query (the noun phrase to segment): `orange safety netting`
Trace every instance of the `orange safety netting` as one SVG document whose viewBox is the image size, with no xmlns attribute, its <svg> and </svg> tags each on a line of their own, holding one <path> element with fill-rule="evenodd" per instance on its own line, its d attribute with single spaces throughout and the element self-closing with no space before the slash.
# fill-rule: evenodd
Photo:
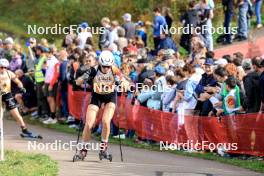
<svg viewBox="0 0 264 176">
<path fill-rule="evenodd" d="M 118 104 L 115 115 L 113 119 L 115 124 L 120 126 L 120 128 L 135 130 L 138 136 L 144 139 L 149 139 L 157 141 L 168 141 L 168 143 L 185 143 L 188 141 L 194 141 L 198 142 L 207 141 L 214 144 L 223 143 L 237 143 L 237 150 L 228 151 L 233 153 L 246 154 L 260 156 L 264 156 L 264 114 L 249 114 L 223 117 L 220 123 L 216 117 L 184 116 L 179 116 L 176 114 L 163 112 L 161 111 L 149 109 L 145 107 L 137 105 L 131 105 L 131 100 L 123 96 L 118 98 Z M 79 91 L 72 91 L 71 87 L 69 87 L 68 97 L 69 103 L 69 113 L 79 120 L 82 113 L 82 107 L 84 107 L 84 113 L 85 115 L 90 96 L 90 94 Z M 85 99 L 85 106 L 82 105 L 84 97 Z M 99 113 L 98 117 L 101 117 L 102 113 Z"/>
</svg>

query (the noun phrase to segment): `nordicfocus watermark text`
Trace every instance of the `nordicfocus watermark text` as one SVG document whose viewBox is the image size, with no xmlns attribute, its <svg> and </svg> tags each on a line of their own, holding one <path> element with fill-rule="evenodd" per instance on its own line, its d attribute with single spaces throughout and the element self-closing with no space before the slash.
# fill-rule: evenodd
<svg viewBox="0 0 264 176">
<path fill-rule="evenodd" d="M 61 140 L 54 140 L 56 141 L 45 143 L 43 143 L 35 141 L 28 141 L 28 146 L 27 146 L 29 151 L 33 150 L 42 151 L 50 151 L 48 150 L 55 151 L 69 151 L 76 150 L 76 147 L 78 151 L 79 150 L 85 149 L 91 151 L 89 150 L 99 151 L 100 149 L 105 147 L 103 143 L 77 143 L 77 141 L 62 142 Z"/>
<path fill-rule="evenodd" d="M 198 34 L 214 34 L 216 33 L 220 35 L 227 34 L 229 34 L 234 35 L 238 33 L 238 27 L 232 27 L 224 28 L 223 26 L 217 27 L 210 27 L 206 25 L 198 26 L 194 27 L 191 23 L 189 26 L 189 24 L 183 27 L 174 27 L 168 28 L 168 26 L 167 25 L 163 26 L 160 27 L 160 33 L 169 33 L 173 35 L 180 34 L 191 34 L 189 35 Z"/>
<path fill-rule="evenodd" d="M 66 35 L 71 33 L 69 32 L 77 33 L 77 34 L 82 32 L 84 28 L 85 29 L 91 32 L 91 34 L 103 34 L 105 30 L 105 28 L 103 27 L 92 27 L 82 28 L 81 26 L 77 25 L 63 26 L 60 24 L 56 24 L 52 26 L 43 26 L 31 25 L 27 25 L 27 34 L 32 35 L 32 34 L 36 35 Z"/>
<path fill-rule="evenodd" d="M 205 141 L 197 142 L 199 141 L 194 142 L 193 140 L 188 140 L 187 142 L 183 143 L 169 143 L 167 140 L 166 142 L 160 141 L 160 150 L 181 150 L 185 151 L 194 150 L 199 151 L 206 150 L 210 150 L 211 152 L 217 150 L 221 148 L 225 150 L 226 151 L 235 151 L 238 149 L 237 144 L 238 143 L 220 143 L 214 144 L 216 143 L 210 143 L 209 141 Z"/>
<path fill-rule="evenodd" d="M 123 86 L 122 84 L 117 85 L 113 85 L 95 84 L 93 86 L 93 90 L 96 92 L 115 92 L 113 91 L 122 92 L 131 92 L 148 91 L 165 92 L 171 91 L 167 88 L 167 87 L 163 85 L 164 86 L 155 85 L 155 84 L 150 86 L 142 83 L 138 83 L 131 85 L 127 86 Z"/>
</svg>

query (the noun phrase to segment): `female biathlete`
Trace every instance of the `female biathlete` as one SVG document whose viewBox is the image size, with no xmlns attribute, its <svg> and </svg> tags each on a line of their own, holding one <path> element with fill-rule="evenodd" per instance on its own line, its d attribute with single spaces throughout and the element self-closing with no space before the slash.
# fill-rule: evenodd
<svg viewBox="0 0 264 176">
<path fill-rule="evenodd" d="M 86 81 L 92 88 L 91 100 L 88 106 L 86 116 L 86 121 L 82 136 L 83 148 L 79 152 L 79 154 L 75 155 L 76 159 L 80 159 L 82 160 L 86 157 L 87 153 L 88 146 L 88 142 L 90 139 L 91 131 L 94 125 L 99 109 L 104 103 L 104 111 L 102 117 L 102 130 L 100 147 L 100 151 L 99 155 L 100 159 L 104 158 L 112 160 L 112 156 L 108 154 L 107 149 L 108 141 L 110 133 L 110 124 L 114 114 L 116 106 L 117 93 L 115 87 L 117 80 L 121 80 L 121 73 L 114 65 L 114 56 L 110 51 L 106 50 L 100 54 L 99 59 L 99 64 L 98 68 L 91 67 L 88 73 L 86 73 L 81 77 L 76 80 L 76 84 L 80 86 Z"/>
<path fill-rule="evenodd" d="M 13 118 L 15 118 L 15 119 L 20 126 L 21 128 L 21 132 L 20 136 L 24 138 L 38 138 L 42 139 L 42 136 L 33 133 L 28 130 L 24 121 L 23 118 L 18 110 L 16 101 L 15 100 L 11 92 L 11 83 L 12 81 L 17 85 L 20 90 L 22 94 L 26 93 L 26 89 L 24 88 L 22 83 L 17 77 L 14 73 L 9 70 L 8 71 L 9 66 L 9 62 L 6 58 L 1 58 L 0 61 L 0 97 L 5 104 L 6 110 L 8 110 Z M 0 104 L 1 108 L 2 110 L 2 104 Z"/>
</svg>

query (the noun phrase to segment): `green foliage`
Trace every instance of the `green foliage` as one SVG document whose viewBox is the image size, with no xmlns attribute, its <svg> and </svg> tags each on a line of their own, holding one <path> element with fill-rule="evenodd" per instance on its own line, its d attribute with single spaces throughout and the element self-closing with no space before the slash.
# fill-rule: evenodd
<svg viewBox="0 0 264 176">
<path fill-rule="evenodd" d="M 132 14 L 132 20 L 136 21 L 140 20 L 145 21 L 153 21 L 153 11 L 154 7 L 169 7 L 174 20 L 173 26 L 177 27 L 181 25 L 179 19 L 181 15 L 185 12 L 188 7 L 188 1 L 176 0 L 132 0 L 87 0 L 28 0 L 24 1 L 18 0 L 0 0 L 0 10 L 1 14 L 0 19 L 0 31 L 8 33 L 15 34 L 17 38 L 26 38 L 30 36 L 27 33 L 27 26 L 30 25 L 43 26 L 43 27 L 47 26 L 51 27 L 57 24 L 61 24 L 62 26 L 77 25 L 84 21 L 88 21 L 89 25 L 95 27 L 100 26 L 100 21 L 102 17 L 106 16 L 113 20 L 118 20 L 121 25 L 123 22 L 122 15 L 128 12 Z M 213 18 L 214 26 L 222 26 L 223 20 L 223 13 L 221 0 L 215 0 L 214 20 Z M 30 35 L 37 38 L 46 38 L 51 42 L 55 42 L 62 39 L 64 35 Z M 149 47 L 153 47 L 152 34 L 152 28 L 147 28 Z M 178 44 L 179 42 L 180 35 L 174 35 L 173 38 Z M 218 35 L 214 35 L 214 39 L 219 36 Z M 185 53 L 183 49 L 180 53 Z M 233 21 L 236 21 L 235 17 Z"/>
<path fill-rule="evenodd" d="M 178 17 L 183 7 L 185 7 L 186 3 L 179 0 L 165 0 L 161 2 L 158 0 L 136 0 L 132 1 L 128 0 L 99 0 L 101 1 L 93 0 L 41 0 L 37 1 L 33 0 L 22 1 L 16 0 L 2 0 L 0 3 L 0 9 L 2 16 L 8 18 L 12 22 L 20 24 L 27 24 L 32 23 L 36 24 L 49 25 L 56 23 L 64 25 L 77 24 L 83 21 L 87 21 L 91 23 L 91 25 L 99 25 L 100 19 L 104 16 L 108 16 L 112 19 L 117 19 L 121 21 L 123 13 L 129 12 L 133 14 L 135 20 L 139 20 L 139 16 L 146 15 L 151 18 L 152 14 L 152 9 L 156 6 L 167 6 L 172 8 L 172 12 L 175 17 Z"/>
</svg>

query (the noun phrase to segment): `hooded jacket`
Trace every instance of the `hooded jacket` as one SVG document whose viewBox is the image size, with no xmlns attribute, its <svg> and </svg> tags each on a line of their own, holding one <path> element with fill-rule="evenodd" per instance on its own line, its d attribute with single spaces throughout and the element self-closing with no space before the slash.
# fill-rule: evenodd
<svg viewBox="0 0 264 176">
<path fill-rule="evenodd" d="M 258 112 L 261 104 L 260 90 L 259 85 L 260 74 L 254 71 L 246 75 L 243 79 L 244 86 L 246 97 L 246 99 L 247 113 L 251 113 Z"/>
</svg>

